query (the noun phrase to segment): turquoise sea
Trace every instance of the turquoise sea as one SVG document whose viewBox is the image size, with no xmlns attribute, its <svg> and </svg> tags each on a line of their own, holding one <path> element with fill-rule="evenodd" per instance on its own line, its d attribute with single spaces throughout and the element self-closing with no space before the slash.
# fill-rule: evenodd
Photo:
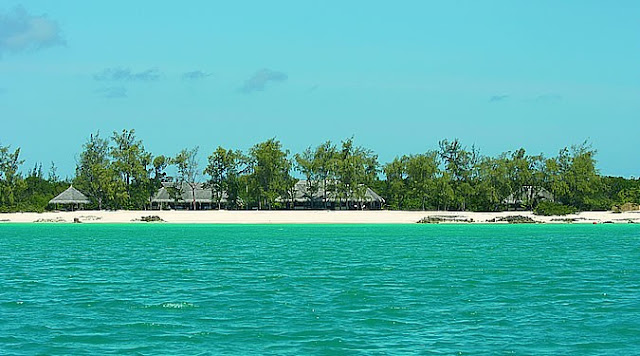
<svg viewBox="0 0 640 356">
<path fill-rule="evenodd" d="M 522 225 L 518 226 L 442 225 L 108 225 L 0 224 L 0 355 L 71 354 L 206 355 L 210 354 L 367 355 L 408 354 L 625 355 L 640 354 L 640 227 L 633 225 Z"/>
</svg>

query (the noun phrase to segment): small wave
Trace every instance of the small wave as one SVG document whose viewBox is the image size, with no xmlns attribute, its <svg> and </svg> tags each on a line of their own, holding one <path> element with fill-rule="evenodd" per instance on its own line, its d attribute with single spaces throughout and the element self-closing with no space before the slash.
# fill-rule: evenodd
<svg viewBox="0 0 640 356">
<path fill-rule="evenodd" d="M 195 305 L 191 303 L 186 302 L 174 303 L 168 302 L 170 303 L 165 303 L 161 304 L 161 307 L 166 308 L 174 309 L 178 309 L 195 308 Z"/>
<path fill-rule="evenodd" d="M 1 303 L 0 302 L 0 307 L 12 308 L 16 308 L 21 306 L 26 302 L 22 301 L 9 301 Z"/>
<path fill-rule="evenodd" d="M 183 309 L 196 308 L 197 306 L 192 303 L 186 302 L 163 302 L 165 303 L 147 305 L 143 305 L 142 308 L 145 309 Z"/>
<path fill-rule="evenodd" d="M 178 329 L 184 327 L 180 324 L 165 323 L 149 322 L 138 322 L 136 323 L 132 323 L 126 324 L 124 325 L 128 328 L 135 329 Z"/>
</svg>

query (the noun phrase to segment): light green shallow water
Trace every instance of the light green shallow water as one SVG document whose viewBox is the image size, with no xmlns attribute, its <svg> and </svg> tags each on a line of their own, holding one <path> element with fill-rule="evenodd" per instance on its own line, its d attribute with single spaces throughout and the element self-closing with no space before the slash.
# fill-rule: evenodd
<svg viewBox="0 0 640 356">
<path fill-rule="evenodd" d="M 0 354 L 302 354 L 549 354 L 596 354 L 627 355 L 640 353 L 640 227 L 632 225 L 598 226 L 547 225 L 543 226 L 413 225 L 395 226 L 363 225 L 280 225 L 258 226 L 182 225 L 0 225 Z"/>
</svg>

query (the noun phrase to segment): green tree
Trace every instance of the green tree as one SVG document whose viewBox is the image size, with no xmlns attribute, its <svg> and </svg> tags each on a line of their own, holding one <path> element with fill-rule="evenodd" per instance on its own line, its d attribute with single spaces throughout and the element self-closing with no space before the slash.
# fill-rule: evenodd
<svg viewBox="0 0 640 356">
<path fill-rule="evenodd" d="M 512 192 L 511 184 L 508 179 L 510 166 L 507 158 L 504 155 L 497 158 L 487 157 L 483 157 L 479 164 L 479 178 L 476 187 L 476 209 L 486 211 L 499 211 L 505 209 L 505 201 Z"/>
<path fill-rule="evenodd" d="M 506 176 L 510 190 L 510 194 L 518 200 L 521 200 L 525 208 L 532 210 L 537 203 L 538 196 L 542 189 L 544 180 L 543 173 L 544 159 L 542 155 L 535 156 L 527 155 L 524 147 L 513 152 L 504 154 L 502 162 L 506 164 L 506 168 L 503 172 Z"/>
<path fill-rule="evenodd" d="M 42 164 L 36 164 L 34 168 L 30 171 L 28 175 L 24 180 L 25 188 L 19 199 L 19 209 L 25 211 L 32 211 L 41 212 L 45 210 L 48 206 L 49 201 L 55 196 L 65 190 L 68 186 L 67 182 L 54 181 L 43 177 Z"/>
<path fill-rule="evenodd" d="M 614 177 L 608 176 L 606 177 L 601 177 L 602 185 L 603 188 L 601 201 L 599 204 L 609 207 L 626 203 L 631 203 L 640 204 L 640 179 L 634 178 Z"/>
<path fill-rule="evenodd" d="M 264 142 L 257 144 L 250 149 L 249 153 L 252 171 L 249 181 L 249 188 L 260 210 L 265 204 L 269 210 L 272 208 L 277 198 L 288 196 L 289 187 L 291 183 L 290 172 L 292 164 L 288 158 L 289 150 L 283 150 L 280 142 L 273 138 Z"/>
<path fill-rule="evenodd" d="M 336 166 L 336 178 L 337 192 L 340 198 L 345 200 L 348 209 L 351 209 L 351 202 L 362 202 L 366 193 L 366 187 L 375 180 L 378 168 L 377 156 L 370 150 L 359 146 L 355 146 L 353 142 L 353 137 L 343 141 L 341 151 L 337 153 Z"/>
<path fill-rule="evenodd" d="M 452 185 L 452 180 L 448 172 L 444 171 L 435 179 L 435 191 L 434 198 L 435 202 L 436 210 L 450 210 L 451 205 L 455 203 L 455 194 L 454 189 Z"/>
<path fill-rule="evenodd" d="M 313 209 L 315 200 L 320 187 L 321 182 L 318 178 L 318 166 L 319 160 L 316 159 L 316 151 L 309 147 L 300 154 L 295 154 L 295 168 L 306 177 L 306 187 L 305 198 L 308 199 L 309 204 L 309 208 Z"/>
<path fill-rule="evenodd" d="M 313 158 L 313 167 L 315 170 L 315 176 L 319 183 L 322 194 L 323 208 L 328 208 L 328 194 L 335 191 L 335 181 L 337 166 L 338 151 L 335 145 L 331 141 L 327 141 L 316 147 Z"/>
<path fill-rule="evenodd" d="M 464 211 L 469 201 L 474 193 L 475 177 L 474 172 L 477 172 L 477 167 L 480 157 L 478 151 L 473 147 L 469 151 L 460 143 L 458 139 L 451 141 L 445 139 L 439 142 L 439 154 L 444 165 L 445 171 L 449 174 L 445 175 L 451 179 L 450 184 L 454 192 L 454 202 L 460 210 Z"/>
<path fill-rule="evenodd" d="M 166 181 L 166 174 L 165 170 L 170 163 L 172 159 L 164 156 L 165 155 L 159 155 L 154 158 L 152 162 L 153 168 L 153 180 L 159 183 Z"/>
<path fill-rule="evenodd" d="M 149 206 L 151 207 L 153 197 L 156 193 L 162 186 L 162 183 L 166 181 L 166 177 L 167 175 L 165 171 L 171 160 L 170 158 L 160 155 L 161 156 L 154 157 L 151 164 L 152 166 L 148 173 L 149 179 L 147 179 L 143 187 L 147 197 Z"/>
<path fill-rule="evenodd" d="M 407 162 L 408 158 L 406 155 L 401 157 L 397 157 L 391 162 L 383 166 L 383 171 L 386 178 L 386 186 L 385 186 L 387 201 L 391 208 L 401 210 L 405 207 L 405 201 L 411 193 L 408 190 Z"/>
<path fill-rule="evenodd" d="M 240 167 L 244 159 L 242 152 L 239 151 L 227 150 L 219 146 L 208 158 L 208 164 L 203 173 L 210 177 L 206 184 L 212 191 L 212 199 L 217 203 L 218 209 L 221 209 L 221 203 L 225 193 L 227 194 L 227 202 L 236 205 L 238 197 L 237 177 L 240 173 Z"/>
<path fill-rule="evenodd" d="M 112 168 L 109 158 L 109 145 L 107 140 L 100 138 L 98 131 L 96 134 L 92 134 L 83 146 L 83 151 L 80 155 L 79 161 L 76 168 L 76 177 L 73 182 L 79 189 L 87 194 L 90 199 L 92 199 L 100 210 L 105 206 L 114 207 L 114 201 L 122 186 L 118 180 L 117 173 Z"/>
<path fill-rule="evenodd" d="M 570 190 L 570 204 L 580 209 L 586 210 L 597 209 L 605 209 L 608 207 L 598 206 L 597 198 L 602 189 L 602 184 L 600 176 L 596 166 L 595 154 L 598 152 L 592 148 L 590 144 L 584 142 L 583 144 L 572 146 L 571 153 L 571 167 L 568 173 L 567 178 Z"/>
<path fill-rule="evenodd" d="M 24 161 L 20 159 L 20 147 L 11 152 L 10 146 L 4 146 L 0 145 L 0 207 L 4 210 L 15 210 L 16 206 L 19 202 L 19 197 L 21 193 L 25 188 L 25 184 L 23 179 L 19 172 L 19 167 Z"/>
<path fill-rule="evenodd" d="M 640 186 L 636 186 L 631 188 L 626 188 L 620 191 L 616 194 L 612 200 L 618 203 L 631 203 L 640 204 Z"/>
<path fill-rule="evenodd" d="M 113 169 L 117 172 L 124 183 L 126 194 L 124 198 L 127 207 L 142 208 L 148 203 L 148 193 L 150 180 L 148 167 L 151 163 L 151 154 L 146 151 L 141 140 L 136 139 L 135 130 L 123 130 L 119 133 L 114 131 L 112 138 L 113 145 L 110 150 L 111 155 L 113 159 L 112 163 Z"/>
<path fill-rule="evenodd" d="M 257 202 L 255 195 L 255 190 L 253 187 L 252 166 L 251 159 L 247 157 L 244 173 L 230 178 L 229 201 L 234 208 L 243 209 L 247 209 L 251 208 L 253 202 Z"/>
<path fill-rule="evenodd" d="M 426 210 L 428 199 L 432 196 L 436 186 L 435 180 L 439 172 L 438 152 L 433 151 L 426 152 L 428 153 L 408 156 L 406 162 L 407 182 L 413 194 L 420 199 L 420 205 L 422 210 Z"/>
<path fill-rule="evenodd" d="M 48 174 L 48 179 L 50 182 L 55 183 L 59 181 L 60 179 L 57 173 L 57 168 L 54 162 L 52 160 L 51 163 Z"/>
<path fill-rule="evenodd" d="M 597 196 L 602 193 L 604 187 L 596 166 L 595 156 L 597 152 L 586 142 L 579 145 L 575 145 L 570 148 L 562 148 L 557 157 L 545 160 L 543 175 L 543 180 L 545 187 L 553 193 L 557 201 L 581 210 L 596 209 L 606 209 L 606 201 L 600 200 Z"/>
<path fill-rule="evenodd" d="M 199 148 L 197 146 L 192 149 L 182 149 L 172 160 L 172 164 L 176 166 L 177 174 L 176 185 L 175 189 L 180 190 L 179 193 L 182 194 L 181 190 L 183 185 L 186 184 L 191 189 L 192 195 L 192 209 L 196 210 L 196 196 L 195 192 L 197 187 L 197 180 L 199 173 L 197 156 Z"/>
</svg>

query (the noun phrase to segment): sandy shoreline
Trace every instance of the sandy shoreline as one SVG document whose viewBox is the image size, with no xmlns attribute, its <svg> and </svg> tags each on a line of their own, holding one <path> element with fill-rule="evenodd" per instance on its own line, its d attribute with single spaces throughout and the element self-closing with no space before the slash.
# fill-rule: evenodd
<svg viewBox="0 0 640 356">
<path fill-rule="evenodd" d="M 473 223 L 477 224 L 500 223 L 501 218 L 517 215 L 528 217 L 540 223 L 584 223 L 588 224 L 599 223 L 640 223 L 640 211 L 620 213 L 604 212 L 585 212 L 563 216 L 538 216 L 529 212 L 517 211 L 492 213 L 478 212 L 420 211 L 264 211 L 222 211 L 87 211 L 32 213 L 0 213 L 0 223 L 25 223 L 42 222 L 73 223 L 76 219 L 83 223 L 146 223 L 139 220 L 146 216 L 158 216 L 167 223 L 220 224 L 413 224 L 426 217 L 445 223 Z"/>
</svg>

